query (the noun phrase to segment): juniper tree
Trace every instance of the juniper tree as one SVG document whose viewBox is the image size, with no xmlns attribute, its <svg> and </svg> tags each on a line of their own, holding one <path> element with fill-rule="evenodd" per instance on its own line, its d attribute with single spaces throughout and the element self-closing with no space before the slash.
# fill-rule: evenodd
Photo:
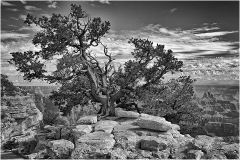
<svg viewBox="0 0 240 160">
<path fill-rule="evenodd" d="M 139 80 L 143 80 L 144 82 L 141 88 L 147 88 L 152 85 L 160 84 L 164 75 L 169 72 L 180 71 L 183 63 L 173 56 L 171 50 L 165 50 L 163 45 L 158 44 L 154 45 L 149 39 L 137 39 L 133 38 L 128 41 L 135 47 L 132 53 L 133 59 L 125 62 L 123 66 L 114 71 L 114 58 L 109 52 L 107 47 L 101 40 L 105 34 L 107 34 L 110 28 L 110 22 L 106 21 L 102 22 L 101 17 L 92 18 L 79 6 L 72 4 L 69 15 L 52 14 L 50 18 L 43 16 L 39 18 L 34 17 L 28 13 L 25 23 L 29 25 L 38 25 L 42 30 L 35 35 L 32 41 L 34 45 L 39 46 L 42 49 L 38 52 L 28 51 L 22 53 L 18 52 L 11 53 L 13 58 L 9 61 L 16 66 L 17 70 L 24 73 L 24 78 L 30 81 L 34 79 L 42 79 L 52 83 L 56 82 L 64 85 L 75 81 L 80 77 L 86 78 L 88 85 L 84 86 L 81 85 L 74 91 L 82 93 L 93 101 L 101 104 L 100 115 L 114 115 L 115 101 L 130 93 L 136 93 Z M 104 47 L 102 51 L 108 61 L 101 66 L 99 59 L 90 51 L 90 47 L 95 47 L 100 45 Z M 56 70 L 50 74 L 46 69 L 45 61 L 50 61 L 57 55 L 63 56 L 57 61 Z"/>
</svg>

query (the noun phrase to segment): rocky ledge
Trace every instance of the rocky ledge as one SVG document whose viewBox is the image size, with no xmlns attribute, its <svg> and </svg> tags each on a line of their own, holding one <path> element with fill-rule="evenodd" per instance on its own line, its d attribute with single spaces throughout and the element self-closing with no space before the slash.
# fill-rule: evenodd
<svg viewBox="0 0 240 160">
<path fill-rule="evenodd" d="M 229 144 L 222 142 L 221 138 L 200 135 L 194 138 L 189 135 L 183 135 L 178 131 L 180 127 L 167 121 L 163 118 L 144 114 L 139 114 L 130 112 L 126 114 L 126 110 L 121 113 L 121 109 L 117 109 L 117 117 L 107 117 L 97 122 L 97 116 L 92 115 L 79 118 L 77 126 L 46 126 L 43 132 L 36 135 L 37 143 L 34 154 L 29 155 L 29 157 L 39 159 L 44 158 L 63 159 L 216 159 L 239 158 L 238 144 Z"/>
</svg>

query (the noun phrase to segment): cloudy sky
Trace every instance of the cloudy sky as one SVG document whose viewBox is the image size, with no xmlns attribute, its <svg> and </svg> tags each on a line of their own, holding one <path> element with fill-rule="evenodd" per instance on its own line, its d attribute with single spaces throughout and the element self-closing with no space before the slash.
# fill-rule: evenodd
<svg viewBox="0 0 240 160">
<path fill-rule="evenodd" d="M 132 58 L 131 53 L 133 46 L 128 43 L 129 38 L 147 38 L 157 44 L 164 44 L 166 49 L 171 49 L 176 57 L 184 61 L 184 72 L 174 76 L 185 75 L 190 75 L 197 79 L 199 84 L 210 83 L 219 83 L 224 84 L 233 83 L 238 84 L 239 76 L 239 1 L 150 1 L 120 1 L 122 2 L 104 0 L 96 1 L 29 1 L 21 0 L 19 1 L 1 1 L 1 73 L 7 74 L 14 83 L 18 85 L 31 84 L 22 80 L 22 75 L 16 71 L 15 66 L 10 66 L 7 62 L 11 57 L 9 53 L 19 51 L 38 50 L 40 49 L 31 44 L 31 38 L 41 29 L 35 26 L 28 26 L 23 23 L 28 12 L 36 17 L 45 16 L 50 17 L 52 13 L 56 13 L 68 15 L 70 8 L 70 4 L 80 4 L 85 11 L 92 17 L 100 17 L 104 20 L 111 22 L 111 29 L 102 41 L 106 44 L 116 59 L 116 63 L 120 64 Z M 90 49 L 103 60 L 102 54 L 102 48 L 99 47 Z M 38 81 L 30 83 L 33 85 L 39 85 Z M 166 76 L 173 77 L 171 74 Z"/>
</svg>

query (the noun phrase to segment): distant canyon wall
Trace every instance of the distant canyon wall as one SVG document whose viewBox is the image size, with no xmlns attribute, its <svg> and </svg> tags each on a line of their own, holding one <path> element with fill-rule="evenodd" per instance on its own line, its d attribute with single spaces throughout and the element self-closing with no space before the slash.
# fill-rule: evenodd
<svg viewBox="0 0 240 160">
<path fill-rule="evenodd" d="M 58 111 L 58 107 L 54 105 L 54 102 L 48 98 L 51 94 L 52 91 L 55 91 L 59 88 L 56 86 L 17 86 L 25 90 L 29 93 L 30 93 L 29 96 L 31 96 L 34 101 L 35 104 L 38 109 L 42 112 L 46 109 L 49 110 Z"/>
<path fill-rule="evenodd" d="M 198 86 L 194 86 L 194 88 L 196 95 L 195 99 L 204 110 L 204 115 L 203 117 L 207 119 L 209 122 L 205 125 L 205 129 L 210 133 L 214 133 L 217 136 L 234 136 L 239 135 L 239 86 L 229 86 L 227 85 L 223 86 L 215 85 L 217 86 L 211 85 L 196 85 Z"/>
</svg>

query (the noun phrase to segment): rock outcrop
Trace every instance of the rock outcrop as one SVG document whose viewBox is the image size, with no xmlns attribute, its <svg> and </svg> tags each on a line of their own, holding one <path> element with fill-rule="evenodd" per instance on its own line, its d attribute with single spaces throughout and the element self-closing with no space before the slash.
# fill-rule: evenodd
<svg viewBox="0 0 240 160">
<path fill-rule="evenodd" d="M 60 140 L 49 141 L 46 146 L 47 146 L 47 153 L 51 158 L 56 159 L 66 159 L 70 157 L 70 155 L 72 152 L 74 148 L 74 144 L 72 142 L 62 139 Z"/>
<path fill-rule="evenodd" d="M 153 130 L 158 131 L 167 131 L 174 128 L 175 129 L 179 130 L 179 128 L 175 123 L 174 125 L 167 121 L 163 118 L 162 117 L 150 116 L 145 116 L 147 115 L 140 117 L 138 121 L 137 120 L 137 125 L 138 123 L 139 127 Z"/>
<path fill-rule="evenodd" d="M 46 157 L 52 158 L 89 159 L 192 159 L 215 158 L 239 158 L 238 144 L 230 144 L 223 142 L 223 138 L 217 138 L 201 135 L 194 138 L 189 135 L 183 135 L 178 131 L 180 127 L 167 121 L 163 118 L 140 113 L 140 118 L 113 117 L 109 118 L 112 120 L 103 119 L 99 121 L 96 121 L 96 116 L 87 116 L 80 118 L 76 126 L 45 126 L 46 133 L 39 134 L 37 135 L 38 143 L 46 147 L 42 147 L 38 152 L 42 154 L 35 154 L 40 157 L 44 157 L 43 152 Z M 55 139 L 61 139 L 59 140 L 53 140 Z"/>
<path fill-rule="evenodd" d="M 118 117 L 133 118 L 137 118 L 141 115 L 140 114 L 132 111 L 124 111 L 124 110 L 120 108 L 116 108 L 115 111 L 115 115 Z"/>
<path fill-rule="evenodd" d="M 81 118 L 77 121 L 77 124 L 91 124 L 89 125 L 97 123 L 97 116 L 85 116 Z"/>
<path fill-rule="evenodd" d="M 118 122 L 110 120 L 103 120 L 105 121 L 100 121 L 96 123 L 95 127 L 95 131 L 100 131 L 108 133 L 111 133 L 112 132 L 114 127 L 119 124 L 118 123 Z"/>
<path fill-rule="evenodd" d="M 9 102 L 9 105 L 8 105 L 6 110 L 4 111 L 7 112 L 10 116 L 10 117 L 14 119 L 16 123 L 15 125 L 10 127 L 11 128 L 4 128 L 2 131 L 2 137 L 3 142 L 13 138 L 17 139 L 19 141 L 23 141 L 27 139 L 28 138 L 33 138 L 35 134 L 36 136 L 38 126 L 39 126 L 40 121 L 42 121 L 43 117 L 42 113 L 41 113 L 35 105 L 35 104 L 30 96 L 19 96 L 15 97 L 4 97 L 5 100 Z"/>
</svg>

